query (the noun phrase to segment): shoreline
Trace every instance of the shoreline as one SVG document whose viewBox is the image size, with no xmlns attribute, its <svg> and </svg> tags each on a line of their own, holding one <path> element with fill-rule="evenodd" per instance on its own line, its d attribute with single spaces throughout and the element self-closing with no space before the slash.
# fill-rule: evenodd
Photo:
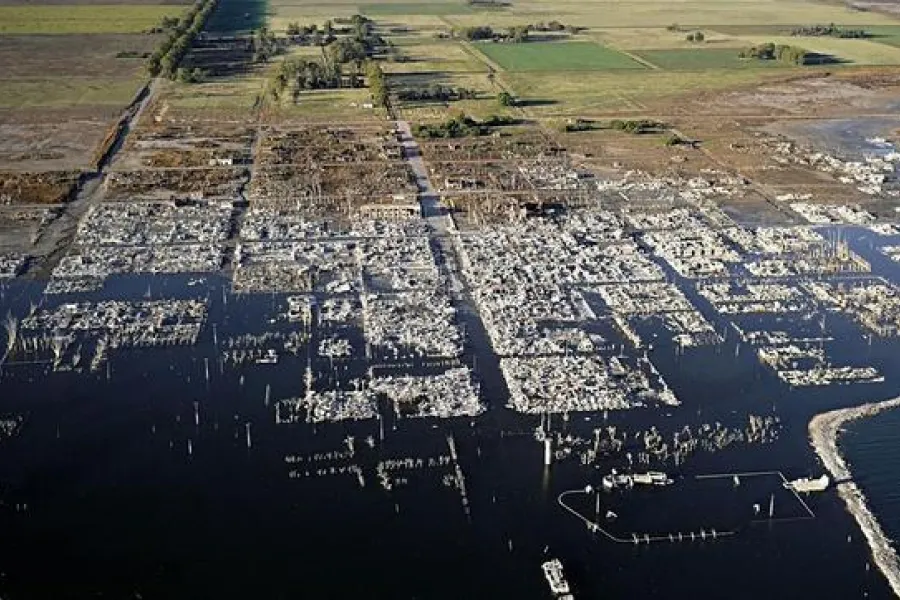
<svg viewBox="0 0 900 600">
<path fill-rule="evenodd" d="M 808 427 L 811 444 L 834 481 L 851 479 L 852 475 L 838 447 L 838 443 L 841 427 L 851 421 L 876 415 L 886 410 L 900 408 L 900 397 L 883 401 L 870 403 L 855 407 L 835 410 L 817 415 L 811 420 Z M 866 503 L 865 497 L 861 489 L 851 480 L 836 485 L 838 493 L 845 503 L 847 509 L 859 525 L 866 539 L 876 566 L 886 578 L 895 595 L 900 599 L 900 557 Z"/>
</svg>

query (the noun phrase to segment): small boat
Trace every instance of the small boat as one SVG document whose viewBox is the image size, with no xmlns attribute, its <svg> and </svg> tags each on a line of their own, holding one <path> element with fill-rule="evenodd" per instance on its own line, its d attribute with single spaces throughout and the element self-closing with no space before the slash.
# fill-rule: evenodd
<svg viewBox="0 0 900 600">
<path fill-rule="evenodd" d="M 820 492 L 826 490 L 830 484 L 830 480 L 827 474 L 823 474 L 822 476 L 816 479 L 804 478 L 784 482 L 783 487 L 792 491 L 805 493 L 816 492 Z"/>
<path fill-rule="evenodd" d="M 563 567 L 560 560 L 555 558 L 542 563 L 542 570 L 553 594 L 558 597 L 570 593 L 570 588 L 563 572 Z"/>
</svg>

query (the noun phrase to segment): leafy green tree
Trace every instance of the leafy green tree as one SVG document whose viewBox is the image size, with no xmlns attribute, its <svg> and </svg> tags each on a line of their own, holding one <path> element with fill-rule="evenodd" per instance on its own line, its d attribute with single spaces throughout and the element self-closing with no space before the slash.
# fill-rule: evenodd
<svg viewBox="0 0 900 600">
<path fill-rule="evenodd" d="M 377 106 L 383 107 L 387 105 L 388 99 L 388 90 L 383 71 L 377 63 L 370 61 L 366 66 L 366 75 L 371 95 L 373 99 L 373 103 Z"/>
</svg>

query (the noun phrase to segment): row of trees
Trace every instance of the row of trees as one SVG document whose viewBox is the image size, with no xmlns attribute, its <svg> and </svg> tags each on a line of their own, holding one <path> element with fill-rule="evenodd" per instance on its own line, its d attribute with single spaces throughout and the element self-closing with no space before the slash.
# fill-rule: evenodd
<svg viewBox="0 0 900 600">
<path fill-rule="evenodd" d="M 611 129 L 633 134 L 642 134 L 652 132 L 657 132 L 666 129 L 666 125 L 658 121 L 643 119 L 637 120 L 612 120 L 609 125 Z"/>
<path fill-rule="evenodd" d="M 577 118 L 566 123 L 565 123 L 562 130 L 565 132 L 573 132 L 592 131 L 600 128 L 599 124 L 595 121 L 587 119 Z"/>
<path fill-rule="evenodd" d="M 809 54 L 806 50 L 795 46 L 776 44 L 770 42 L 756 46 L 751 46 L 740 51 L 739 57 L 743 59 L 773 60 L 798 65 L 807 65 Z"/>
<path fill-rule="evenodd" d="M 262 28 L 252 33 L 251 42 L 253 57 L 253 62 L 259 63 L 266 62 L 272 57 L 280 53 L 282 49 L 276 36 L 272 31 L 265 27 Z"/>
<path fill-rule="evenodd" d="M 319 33 L 324 36 L 330 36 L 335 34 L 335 30 L 331 20 L 324 21 L 325 22 L 320 30 L 316 24 L 305 25 L 301 25 L 297 22 L 289 23 L 287 27 L 286 32 L 289 37 L 304 37 Z"/>
<path fill-rule="evenodd" d="M 499 41 L 520 43 L 528 40 L 530 25 L 508 27 L 505 31 L 495 31 L 491 26 L 475 26 L 458 28 L 454 28 L 451 33 L 454 38 L 464 39 L 470 41 Z"/>
<path fill-rule="evenodd" d="M 322 58 L 317 60 L 301 59 L 287 59 L 282 62 L 268 86 L 268 92 L 277 102 L 289 88 L 295 100 L 303 90 L 350 88 L 362 87 L 364 74 L 375 105 L 386 106 L 388 102 L 388 88 L 385 75 L 380 66 L 369 59 L 387 44 L 375 31 L 373 22 L 361 14 L 345 19 L 334 19 L 343 26 L 337 27 L 327 20 L 321 31 L 316 25 L 304 26 L 294 23 L 289 25 L 287 34 L 293 38 L 317 35 L 332 39 L 323 49 Z"/>
<path fill-rule="evenodd" d="M 454 28 L 451 33 L 452 37 L 473 41 L 489 41 L 522 43 L 529 41 L 529 32 L 559 32 L 578 33 L 582 28 L 564 25 L 556 20 L 549 23 L 541 23 L 508 27 L 504 30 L 498 32 L 489 26 L 477 26 Z"/>
<path fill-rule="evenodd" d="M 362 87 L 362 78 L 355 65 L 345 73 L 341 65 L 324 60 L 317 61 L 296 58 L 286 60 L 281 63 L 269 85 L 268 89 L 269 93 L 277 102 L 289 88 L 295 101 L 302 90 L 350 88 Z"/>
<path fill-rule="evenodd" d="M 689 42 L 694 43 L 703 43 L 705 40 L 705 34 L 701 31 L 697 31 L 688 34 L 685 39 Z"/>
<path fill-rule="evenodd" d="M 216 6 L 217 0 L 198 0 L 171 30 L 169 35 L 147 60 L 146 67 L 149 73 L 154 77 L 160 75 L 172 78 L 176 77 L 178 66 L 193 42 L 201 32 L 206 22 Z"/>
<path fill-rule="evenodd" d="M 557 33 L 565 32 L 574 34 L 586 28 L 571 25 L 567 25 L 555 20 L 548 22 L 539 22 L 528 26 L 531 31 L 544 32 L 559 32 Z"/>
<path fill-rule="evenodd" d="M 179 25 L 180 21 L 179 17 L 169 16 L 163 16 L 158 25 L 145 31 L 145 33 L 154 34 L 166 33 L 175 28 Z"/>
<path fill-rule="evenodd" d="M 512 94 L 507 91 L 502 91 L 498 94 L 497 99 L 499 104 L 504 107 L 509 107 L 516 106 L 517 102 L 516 98 Z"/>
<path fill-rule="evenodd" d="M 354 63 L 345 66 L 324 59 L 311 60 L 296 58 L 282 61 L 267 88 L 268 93 L 274 100 L 279 101 L 288 89 L 295 101 L 303 90 L 353 88 L 363 87 L 363 76 L 360 72 L 360 66 Z M 388 99 L 388 89 L 384 73 L 376 62 L 366 62 L 364 72 L 375 106 L 386 106 Z"/>
<path fill-rule="evenodd" d="M 490 116 L 480 122 L 462 113 L 442 123 L 434 124 L 419 124 L 414 129 L 414 133 L 417 137 L 430 139 L 441 138 L 458 138 L 488 135 L 493 127 L 499 127 L 518 124 L 520 120 L 506 116 Z"/>
<path fill-rule="evenodd" d="M 385 75 L 379 64 L 373 61 L 369 61 L 366 65 L 366 77 L 371 95 L 375 106 L 386 107 L 388 103 L 388 87 Z"/>
<path fill-rule="evenodd" d="M 208 73 L 204 70 L 199 68 L 190 69 L 182 67 L 179 67 L 176 72 L 175 77 L 176 80 L 182 83 L 202 83 L 206 78 Z"/>
<path fill-rule="evenodd" d="M 452 33 L 453 37 L 464 39 L 471 41 L 477 41 L 494 39 L 496 34 L 490 26 L 470 26 L 472 27 L 453 28 Z"/>
<path fill-rule="evenodd" d="M 866 38 L 871 37 L 869 33 L 862 29 L 848 29 L 832 24 L 826 25 L 820 25 L 797 27 L 791 31 L 791 36 L 820 37 L 855 38 Z"/>
<path fill-rule="evenodd" d="M 438 101 L 445 102 L 469 99 L 473 99 L 477 96 L 476 91 L 461 87 L 457 88 L 438 84 L 433 84 L 425 88 L 416 88 L 406 89 L 398 91 L 396 95 L 399 100 L 410 101 Z"/>
<path fill-rule="evenodd" d="M 374 31 L 374 21 L 362 15 L 355 15 L 351 17 L 325 21 L 321 28 L 317 24 L 301 25 L 297 22 L 289 23 L 286 30 L 287 35 L 292 43 L 300 45 L 323 46 L 331 43 L 341 36 L 354 39 L 368 45 L 377 45 L 385 43 Z"/>
<path fill-rule="evenodd" d="M 340 64 L 344 64 L 352 62 L 360 63 L 368 59 L 372 51 L 365 41 L 354 38 L 340 38 L 325 46 L 325 52 L 331 61 Z"/>
</svg>

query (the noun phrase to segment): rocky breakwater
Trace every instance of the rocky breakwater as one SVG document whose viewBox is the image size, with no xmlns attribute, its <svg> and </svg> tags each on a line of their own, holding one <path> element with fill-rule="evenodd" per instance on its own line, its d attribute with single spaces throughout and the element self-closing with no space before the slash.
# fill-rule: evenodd
<svg viewBox="0 0 900 600">
<path fill-rule="evenodd" d="M 873 416 L 883 411 L 900 407 L 900 398 L 865 404 L 860 406 L 832 411 L 815 416 L 809 424 L 810 441 L 818 455 L 837 483 L 838 492 L 865 535 L 876 565 L 885 576 L 895 594 L 900 598 L 900 557 L 868 506 L 864 494 L 855 482 L 848 480 L 852 477 L 850 470 L 838 447 L 838 438 L 842 427 L 848 422 L 862 418 Z"/>
</svg>

